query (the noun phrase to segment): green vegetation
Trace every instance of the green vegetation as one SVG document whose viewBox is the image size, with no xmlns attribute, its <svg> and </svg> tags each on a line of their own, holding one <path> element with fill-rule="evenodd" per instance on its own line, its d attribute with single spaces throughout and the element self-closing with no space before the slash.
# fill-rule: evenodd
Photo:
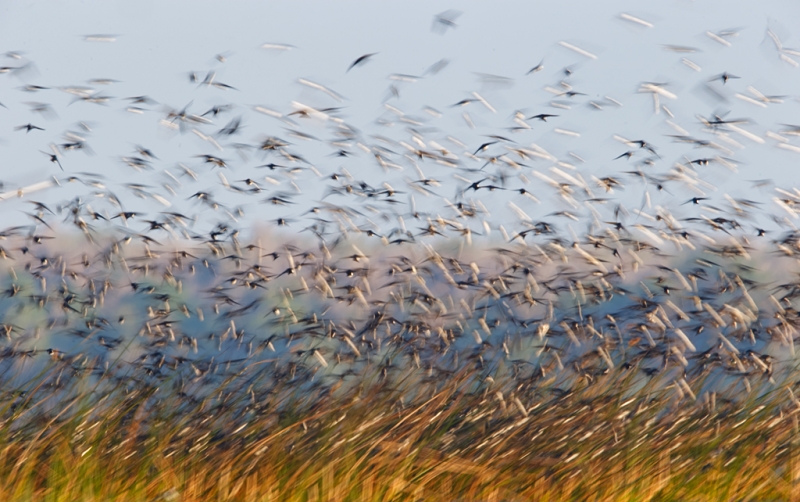
<svg viewBox="0 0 800 502">
<path fill-rule="evenodd" d="M 507 245 L 501 253 L 486 247 L 407 247 L 400 257 L 379 248 L 355 255 L 346 243 L 320 257 L 284 242 L 269 262 L 261 249 L 249 255 L 224 242 L 209 250 L 117 246 L 112 242 L 102 259 L 80 260 L 82 246 L 36 247 L 38 255 L 50 255 L 47 268 L 9 261 L 1 305 L 5 334 L 0 368 L 0 500 L 74 501 L 315 500 L 765 500 L 797 498 L 800 485 L 798 370 L 791 354 L 796 318 L 790 284 L 766 287 L 791 273 L 796 262 L 786 259 L 761 272 L 748 265 L 761 259 L 756 249 L 747 257 L 680 254 L 672 257 L 651 255 L 619 262 L 616 273 L 597 274 L 598 265 L 576 250 L 553 245 L 546 251 Z M 611 250 L 597 256 L 611 263 Z"/>
<path fill-rule="evenodd" d="M 52 384 L 64 365 L 54 361 L 43 374 L 16 391 L 3 393 L 2 454 L 0 458 L 0 497 L 4 500 L 430 500 L 549 500 L 574 499 L 657 500 L 754 500 L 795 498 L 800 487 L 800 450 L 797 414 L 800 404 L 789 399 L 785 388 L 733 402 L 706 395 L 696 401 L 673 387 L 658 389 L 650 383 L 634 394 L 628 393 L 638 369 L 617 369 L 567 393 L 545 385 L 525 389 L 512 379 L 488 383 L 481 372 L 465 368 L 445 380 L 432 380 L 414 371 L 399 379 L 366 378 L 361 386 L 345 390 L 334 385 L 299 396 L 290 384 L 273 386 L 268 392 L 231 377 L 203 399 L 190 403 L 170 386 L 131 388 L 104 378 L 77 377 L 66 390 Z"/>
</svg>

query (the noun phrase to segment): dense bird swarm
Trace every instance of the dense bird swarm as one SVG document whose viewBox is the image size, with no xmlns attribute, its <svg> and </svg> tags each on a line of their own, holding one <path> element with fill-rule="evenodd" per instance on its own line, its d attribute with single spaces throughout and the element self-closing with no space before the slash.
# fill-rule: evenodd
<svg viewBox="0 0 800 502">
<path fill-rule="evenodd" d="M 678 118 L 663 102 L 678 98 L 667 83 L 641 82 L 632 89 L 654 101 L 653 111 L 676 133 L 646 139 L 609 138 L 626 151 L 614 159 L 585 159 L 525 138 L 536 127 L 575 139 L 581 134 L 558 125 L 565 117 L 620 107 L 622 100 L 571 83 L 579 69 L 565 68 L 544 88 L 554 97 L 532 112 L 512 111 L 507 125 L 469 144 L 433 125 L 444 114 L 475 127 L 472 114 L 498 112 L 481 91 L 414 116 L 402 111 L 402 90 L 445 69 L 444 59 L 422 76 L 394 74 L 379 126 L 400 125 L 387 134 L 362 131 L 348 122 L 340 93 L 303 77 L 296 82 L 330 100 L 332 106 L 314 108 L 297 102 L 280 110 L 228 100 L 207 110 L 162 108 L 146 94 L 120 99 L 106 93 L 110 78 L 61 88 L 79 106 L 116 106 L 135 115 L 156 116 L 157 128 L 198 137 L 205 146 L 170 164 L 145 145 L 114 157 L 137 173 L 129 182 L 77 170 L 77 150 L 91 155 L 93 123 L 83 121 L 40 149 L 55 174 L 50 180 L 5 192 L 3 204 L 22 203 L 30 222 L 1 231 L 0 492 L 6 500 L 396 499 L 541 500 L 551 498 L 675 499 L 788 498 L 797 496 L 799 476 L 796 357 L 799 235 L 796 229 L 800 191 L 764 180 L 756 184 L 773 193 L 765 200 L 714 195 L 709 169 L 736 169 L 741 137 L 763 149 L 768 139 L 784 150 L 797 153 L 798 127 L 781 125 L 757 135 L 748 120 L 717 113 Z M 778 107 L 795 97 L 763 95 L 740 75 L 699 76 L 705 91 L 755 107 Z M 30 123 L 13 127 L 13 135 L 45 135 L 59 108 L 42 98 L 18 103 L 3 95 L 4 107 L 30 106 Z M 7 52 L 1 73 L 23 80 L 22 92 L 53 96 L 56 90 L 31 83 L 36 64 L 23 53 Z M 212 71 L 192 72 L 189 84 L 233 95 L 238 91 Z M 432 31 L 444 35 L 456 28 L 460 12 L 448 11 L 435 16 Z M 797 55 L 768 30 L 776 60 L 795 67 Z M 350 76 L 384 57 L 377 52 L 362 55 L 340 69 Z M 246 215 L 269 214 L 270 227 L 251 231 L 239 222 Z M 730 48 L 737 31 L 707 32 L 710 42 Z M 565 40 L 559 47 L 589 61 L 598 56 Z M 480 80 L 494 89 L 510 85 L 509 78 L 482 74 Z M 638 190 L 631 200 L 614 198 L 628 183 Z M 650 22 L 624 13 L 619 19 L 647 29 Z M 264 134 L 253 141 L 242 138 L 247 124 Z M 545 63 L 518 71 L 540 79 Z M 115 35 L 90 35 L 86 42 L 113 42 Z M 84 191 L 59 201 L 59 192 L 77 186 Z M 677 44 L 666 49 L 685 55 L 698 50 Z M 292 45 L 271 43 L 264 50 L 292 51 Z M 699 73 L 700 65 L 682 56 L 683 65 Z M 496 205 L 510 217 L 491 218 Z M 583 163 L 610 165 L 604 173 Z M 569 224 L 586 226 L 580 235 Z"/>
</svg>

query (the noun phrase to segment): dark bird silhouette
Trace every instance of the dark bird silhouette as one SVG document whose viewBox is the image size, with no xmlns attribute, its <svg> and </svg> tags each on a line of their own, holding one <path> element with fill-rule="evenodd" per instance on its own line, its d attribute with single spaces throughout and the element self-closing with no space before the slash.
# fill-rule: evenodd
<svg viewBox="0 0 800 502">
<path fill-rule="evenodd" d="M 484 151 L 490 146 L 495 144 L 499 142 L 497 141 L 493 141 L 491 142 L 487 142 L 479 146 L 473 154 L 474 155 L 475 155 L 479 152 Z"/>
<path fill-rule="evenodd" d="M 348 68 L 346 72 L 347 73 L 348 72 L 352 69 L 357 66 L 360 66 L 364 64 L 372 57 L 378 53 L 370 53 L 361 56 L 356 59 Z"/>
<path fill-rule="evenodd" d="M 709 199 L 705 197 L 695 197 L 681 204 L 684 205 L 690 203 L 696 205 L 700 203 L 700 201 L 707 200 Z"/>
<path fill-rule="evenodd" d="M 541 113 L 530 117 L 529 116 L 527 120 L 531 120 L 536 119 L 546 122 L 548 118 L 557 117 L 560 115 L 556 115 L 544 113 Z"/>
<path fill-rule="evenodd" d="M 539 64 L 535 66 L 528 71 L 527 70 L 526 75 L 528 75 L 542 71 L 544 68 L 543 63 L 543 59 Z"/>
<path fill-rule="evenodd" d="M 39 151 L 42 153 L 48 156 L 50 161 L 50 162 L 58 164 L 62 171 L 64 171 L 63 167 L 60 162 L 58 158 L 57 154 L 47 152 L 43 151 Z"/>
<path fill-rule="evenodd" d="M 726 72 L 722 72 L 724 73 L 717 75 L 710 79 L 709 80 L 709 81 L 713 81 L 720 80 L 723 84 L 724 85 L 731 79 L 739 79 L 740 77 L 730 74 Z"/>
<path fill-rule="evenodd" d="M 46 130 L 42 128 L 34 125 L 30 123 L 27 124 L 18 126 L 13 129 L 17 131 L 25 129 L 26 133 L 28 133 L 33 130 L 39 130 L 43 131 Z"/>
</svg>

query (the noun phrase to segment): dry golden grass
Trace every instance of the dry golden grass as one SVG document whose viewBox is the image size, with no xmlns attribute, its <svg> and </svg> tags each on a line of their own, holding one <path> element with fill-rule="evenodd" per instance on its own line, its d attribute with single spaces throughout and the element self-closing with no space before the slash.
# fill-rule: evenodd
<svg viewBox="0 0 800 502">
<path fill-rule="evenodd" d="M 487 383 L 478 372 L 466 368 L 446 381 L 425 381 L 424 376 L 411 374 L 402 381 L 377 380 L 362 388 L 299 396 L 288 386 L 278 386 L 266 395 L 245 392 L 231 380 L 211 397 L 190 405 L 168 388 L 110 389 L 98 394 L 101 382 L 59 397 L 58 405 L 46 410 L 52 391 L 45 384 L 23 396 L 5 395 L 0 460 L 0 500 L 162 500 L 166 501 L 223 500 L 565 500 L 753 500 L 796 499 L 800 469 L 796 406 L 788 405 L 779 390 L 741 402 L 715 402 L 677 397 L 674 390 L 647 385 L 636 393 L 628 392 L 637 370 L 616 370 L 566 395 L 541 386 L 534 393 L 507 388 L 515 381 Z M 56 363 L 39 379 L 44 383 L 58 368 Z"/>
<path fill-rule="evenodd" d="M 84 267 L 71 276 L 51 269 L 47 289 L 34 280 L 35 267 L 21 268 L 10 281 L 21 286 L 6 301 L 6 344 L 0 360 L 0 500 L 74 501 L 327 500 L 788 500 L 800 497 L 797 372 L 792 358 L 766 359 L 786 349 L 797 315 L 788 296 L 778 303 L 755 275 L 734 275 L 734 260 L 724 260 L 693 288 L 648 298 L 631 292 L 662 285 L 663 268 L 625 264 L 627 271 L 589 289 L 596 277 L 577 260 L 575 252 L 565 251 L 560 264 L 524 249 L 508 262 L 486 250 L 453 265 L 445 251 L 415 250 L 426 255 L 400 258 L 372 255 L 369 268 L 376 286 L 365 302 L 347 290 L 353 280 L 309 260 L 302 273 L 262 282 L 262 288 L 228 287 L 227 277 L 240 277 L 247 263 L 217 261 L 214 275 L 197 273 L 208 253 L 183 262 L 154 257 L 148 247 L 144 260 L 131 251 L 86 266 L 68 256 L 58 259 Z M 527 266 L 546 287 L 533 299 Z M 353 266 L 348 255 L 326 261 L 325 265 Z M 41 348 L 65 341 L 75 341 L 61 352 Z M 379 286 L 400 276 L 409 280 L 382 290 Z M 207 323 L 195 325 L 193 314 L 203 308 Z M 104 277 L 111 286 L 95 301 Z M 127 323 L 115 322 L 121 309 L 127 309 Z M 321 284 L 346 292 L 332 297 Z M 138 259 L 149 267 L 123 268 Z M 303 275 L 314 288 L 302 289 Z M 264 343 L 273 333 L 276 348 Z"/>
</svg>

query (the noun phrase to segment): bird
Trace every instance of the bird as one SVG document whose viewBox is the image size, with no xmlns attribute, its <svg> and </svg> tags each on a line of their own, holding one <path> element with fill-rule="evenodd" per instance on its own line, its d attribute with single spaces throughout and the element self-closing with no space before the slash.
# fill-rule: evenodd
<svg viewBox="0 0 800 502">
<path fill-rule="evenodd" d="M 684 205 L 690 203 L 691 203 L 695 205 L 701 204 L 699 203 L 704 200 L 708 200 L 708 198 L 704 197 L 694 197 L 683 203 L 681 204 Z"/>
<path fill-rule="evenodd" d="M 23 130 L 23 129 L 28 133 L 33 130 L 39 130 L 43 131 L 46 130 L 42 128 L 34 125 L 30 123 L 27 124 L 14 127 L 14 130 Z"/>
<path fill-rule="evenodd" d="M 545 113 L 541 113 L 530 117 L 529 116 L 527 120 L 532 120 L 537 119 L 544 122 L 547 122 L 547 119 L 550 118 L 558 117 L 558 115 L 549 114 Z"/>
<path fill-rule="evenodd" d="M 434 16 L 432 31 L 442 34 L 447 32 L 448 29 L 453 29 L 457 27 L 455 22 L 463 13 L 457 10 L 450 9 Z"/>
<path fill-rule="evenodd" d="M 379 53 L 369 53 L 363 55 L 359 57 L 347 68 L 346 73 L 355 67 L 360 66 L 366 63 L 369 59 L 378 54 Z"/>
<path fill-rule="evenodd" d="M 726 72 L 723 72 L 723 73 L 715 76 L 708 80 L 710 81 L 714 81 L 718 80 L 725 84 L 731 79 L 738 79 L 741 77 L 733 75 Z"/>
<path fill-rule="evenodd" d="M 544 68 L 543 64 L 545 60 L 541 60 L 540 63 L 528 70 L 525 75 L 528 75 L 542 71 Z"/>
<path fill-rule="evenodd" d="M 46 155 L 52 163 L 56 163 L 62 171 L 64 171 L 63 167 L 60 162 L 58 158 L 58 154 L 43 151 L 39 151 L 42 153 Z"/>
<path fill-rule="evenodd" d="M 622 448 L 616 432 L 635 425 L 641 412 L 667 421 L 684 413 L 713 418 L 723 433 L 749 416 L 739 430 L 790 431 L 776 415 L 793 408 L 796 391 L 785 358 L 799 324 L 800 191 L 789 176 L 747 181 L 747 157 L 773 162 L 796 152 L 800 127 L 777 121 L 792 109 L 787 90 L 768 96 L 750 87 L 727 96 L 722 86 L 739 76 L 687 77 L 654 55 L 646 71 L 670 75 L 661 82 L 641 81 L 643 70 L 606 48 L 602 58 L 567 44 L 600 72 L 621 64 L 613 86 L 599 86 L 575 64 L 545 75 L 545 57 L 533 68 L 498 58 L 490 65 L 463 56 L 451 69 L 435 44 L 407 60 L 383 61 L 398 66 L 384 75 L 359 74 L 366 80 L 342 93 L 292 72 L 321 51 L 266 42 L 261 70 L 282 75 L 265 88 L 241 77 L 250 59 L 215 50 L 197 55 L 210 66 L 175 78 L 131 58 L 125 46 L 70 48 L 70 58 L 115 58 L 131 67 L 124 83 L 71 71 L 81 85 L 52 86 L 71 98 L 50 100 L 48 89 L 28 83 L 36 69 L 45 82 L 67 78 L 56 65 L 33 67 L 33 54 L 0 54 L 0 73 L 25 79 L 2 98 L 20 122 L 46 119 L 54 144 L 36 146 L 45 128 L 26 123 L 1 145 L 11 163 L 37 148 L 63 171 L 62 156 L 82 171 L 59 175 L 33 163 L 6 175 L 0 190 L 6 224 L 0 228 L 0 258 L 3 262 L 0 362 L 31 381 L 6 396 L 22 441 L 89 380 L 102 381 L 101 392 L 87 393 L 82 407 L 103 410 L 146 400 L 133 421 L 182 431 L 168 448 L 194 456 L 212 448 L 261 441 L 257 426 L 286 422 L 281 440 L 295 455 L 308 453 L 321 426 L 346 447 L 351 427 L 304 415 L 285 417 L 300 392 L 305 410 L 356 414 L 367 400 L 384 421 L 357 431 L 365 445 L 386 420 L 407 415 L 442 402 L 478 425 L 428 445 L 443 459 L 478 436 L 490 438 L 509 424 L 540 430 L 534 407 L 555 400 L 554 413 L 603 408 L 625 400 L 614 428 L 551 420 L 555 438 L 574 436 Z M 452 9 L 433 15 L 431 29 L 458 45 L 484 30 Z M 727 64 L 721 51 L 702 52 L 679 34 L 667 50 L 689 68 Z M 797 52 L 768 30 L 777 63 L 793 67 Z M 478 440 L 485 458 L 502 458 L 508 442 Z M 732 118 L 732 98 L 758 109 L 751 118 Z M 535 90 L 498 75 L 518 72 L 542 82 Z M 107 427 L 100 413 L 70 444 Z M 759 72 L 745 57 L 735 67 L 743 83 Z M 632 168 L 620 171 L 610 156 L 621 143 Z M 737 29 L 706 34 L 719 44 L 731 44 Z M 188 102 L 181 110 L 154 101 L 156 94 Z M 653 49 L 650 38 L 629 32 L 630 43 Z M 755 396 L 767 411 L 750 414 L 745 401 Z M 125 433 L 135 451 L 150 434 Z M 375 51 L 353 61 L 344 73 L 375 59 Z M 320 65 L 313 79 L 336 81 L 335 75 Z M 41 102 L 24 102 L 14 90 L 42 96 Z M 57 114 L 94 120 L 62 125 Z M 387 100 L 372 104 L 367 89 L 375 87 Z M 188 415 L 198 410 L 216 418 L 207 424 Z M 438 399 L 444 389 L 457 389 L 457 400 Z M 121 100 L 111 97 L 113 87 L 129 89 Z M 71 159 L 92 146 L 99 155 Z M 790 86 L 779 74 L 769 85 Z M 54 43 L 55 58 L 68 49 Z M 539 91 L 551 96 L 542 107 Z"/>
</svg>

